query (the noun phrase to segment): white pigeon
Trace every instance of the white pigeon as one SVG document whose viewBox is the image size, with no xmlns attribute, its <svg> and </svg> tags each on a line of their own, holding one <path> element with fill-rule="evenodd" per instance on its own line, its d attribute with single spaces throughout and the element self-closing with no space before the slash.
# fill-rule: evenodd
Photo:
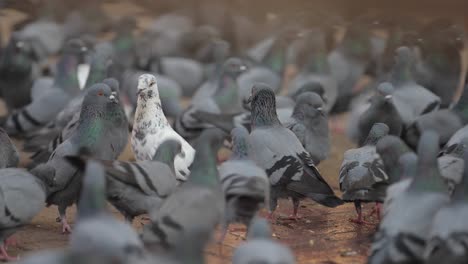
<svg viewBox="0 0 468 264">
<path fill-rule="evenodd" d="M 138 98 L 137 105 L 133 127 L 131 142 L 133 151 L 137 160 L 152 160 L 159 146 L 166 140 L 170 139 L 179 141 L 182 147 L 181 153 L 177 155 L 174 161 L 174 165 L 176 173 L 176 177 L 180 180 L 186 180 L 190 172 L 188 168 L 192 163 L 195 155 L 195 151 L 193 147 L 177 133 L 172 129 L 163 112 L 157 84 L 155 76 L 150 74 L 142 74 L 138 80 Z"/>
</svg>

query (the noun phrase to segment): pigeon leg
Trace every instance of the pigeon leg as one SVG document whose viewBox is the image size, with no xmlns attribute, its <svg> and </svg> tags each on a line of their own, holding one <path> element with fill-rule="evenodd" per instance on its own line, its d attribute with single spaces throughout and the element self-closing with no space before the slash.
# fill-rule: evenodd
<svg viewBox="0 0 468 264">
<path fill-rule="evenodd" d="M 270 197 L 270 208 L 269 213 L 267 217 L 267 221 L 268 219 L 271 223 L 272 222 L 275 220 L 274 215 L 274 213 L 277 207 L 277 198 L 272 195 Z"/>
<path fill-rule="evenodd" d="M 374 207 L 369 215 L 369 217 L 375 214 L 376 214 L 379 221 L 381 220 L 381 203 L 376 202 Z"/>
<path fill-rule="evenodd" d="M 15 237 L 13 235 L 9 237 L 5 240 L 5 249 L 7 250 L 9 246 L 15 246 L 17 245 L 17 241 Z"/>
<path fill-rule="evenodd" d="M 358 215 L 357 219 L 349 219 L 350 222 L 358 224 L 367 224 L 367 222 L 362 219 L 362 211 L 361 202 L 359 201 L 355 201 L 354 203 L 356 211 Z"/>
<path fill-rule="evenodd" d="M 18 261 L 18 259 L 20 258 L 16 257 L 9 256 L 7 252 L 3 243 L 2 244 L 0 247 L 0 258 L 1 260 L 10 261 Z"/>
<path fill-rule="evenodd" d="M 69 224 L 68 223 L 66 216 L 66 207 L 62 206 L 59 206 L 58 210 L 59 212 L 59 218 L 56 220 L 60 220 L 60 221 L 62 225 L 62 234 L 64 234 L 71 233 L 71 229 L 72 230 Z"/>
<path fill-rule="evenodd" d="M 288 217 L 288 219 L 293 220 L 298 220 L 303 217 L 299 215 L 298 214 L 298 209 L 300 204 L 300 200 L 296 198 L 292 198 L 293 208 L 293 214 Z"/>
</svg>

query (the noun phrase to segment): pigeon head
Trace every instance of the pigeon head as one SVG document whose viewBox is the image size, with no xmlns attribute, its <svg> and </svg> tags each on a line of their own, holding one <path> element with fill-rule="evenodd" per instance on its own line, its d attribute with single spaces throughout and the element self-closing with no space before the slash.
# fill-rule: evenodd
<svg viewBox="0 0 468 264">
<path fill-rule="evenodd" d="M 270 239 L 272 233 L 271 228 L 267 220 L 258 216 L 256 216 L 251 222 L 248 230 L 248 234 L 247 235 L 248 239 L 259 239 L 257 238 L 264 239 Z"/>
<path fill-rule="evenodd" d="M 85 85 L 85 87 L 89 87 L 94 84 L 100 82 L 107 77 L 109 72 L 110 72 L 113 65 L 113 61 L 112 60 L 115 52 L 113 47 L 111 44 L 104 42 L 98 44 L 94 47 L 94 51 L 91 56 L 91 61 L 89 75 Z"/>
<path fill-rule="evenodd" d="M 416 174 L 417 168 L 418 158 L 416 154 L 412 152 L 408 152 L 404 154 L 399 157 L 398 162 L 398 167 L 401 172 L 401 177 L 399 178 L 403 179 L 412 177 Z"/>
<path fill-rule="evenodd" d="M 23 75 L 29 73 L 32 69 L 32 64 L 35 59 L 33 51 L 29 43 L 21 38 L 13 36 L 8 44 L 4 49 L 0 58 L 0 73 L 2 76 L 2 78 L 8 77 L 12 77 L 18 75 Z"/>
<path fill-rule="evenodd" d="M 140 99 L 147 100 L 152 98 L 159 99 L 159 93 L 155 75 L 150 74 L 142 74 L 138 79 L 137 93 Z"/>
<path fill-rule="evenodd" d="M 107 85 L 102 83 L 98 83 L 93 85 L 92 85 L 88 90 L 84 98 L 83 103 L 83 107 L 85 108 L 86 106 L 93 105 L 105 105 L 109 103 L 118 103 L 116 95 L 112 92 L 111 88 Z"/>
<path fill-rule="evenodd" d="M 241 59 L 237 58 L 230 58 L 223 63 L 223 68 L 224 74 L 225 74 L 235 79 L 246 70 L 247 70 L 247 67 L 246 66 Z"/>
<path fill-rule="evenodd" d="M 410 148 L 398 137 L 392 135 L 388 135 L 384 137 L 377 141 L 376 150 L 377 152 L 382 159 L 384 164 L 385 171 L 389 177 L 389 181 L 395 182 L 399 180 L 401 175 L 401 171 L 398 165 L 399 158 L 403 155 L 407 153 L 411 153 Z"/>
<path fill-rule="evenodd" d="M 152 160 L 155 161 L 159 161 L 169 165 L 174 171 L 174 159 L 178 154 L 182 152 L 182 147 L 180 142 L 176 140 L 172 140 L 170 139 L 165 141 L 158 147 Z"/>
<path fill-rule="evenodd" d="M 244 158 L 248 156 L 248 143 L 247 139 L 249 135 L 249 133 L 245 127 L 236 127 L 231 131 L 232 145 L 232 150 L 233 152 L 232 157 L 235 158 Z"/>
<path fill-rule="evenodd" d="M 71 39 L 69 40 L 68 40 L 63 49 L 63 53 L 76 56 L 80 59 L 80 63 L 84 63 L 86 56 L 88 53 L 88 48 L 85 42 L 80 39 Z"/>
<path fill-rule="evenodd" d="M 325 91 L 322 85 L 318 82 L 310 81 L 312 82 L 308 82 L 303 85 L 293 94 L 292 98 L 296 101 L 297 101 L 298 96 L 306 92 L 313 92 L 317 94 L 321 97 L 322 97 L 323 102 L 326 103 L 328 99 L 327 98 L 325 94 Z"/>
<path fill-rule="evenodd" d="M 274 93 L 272 89 L 267 85 L 262 83 L 258 83 L 253 86 L 252 90 L 252 94 L 248 101 L 250 102 L 252 111 L 251 124 L 252 128 L 259 126 L 277 125 L 281 125 L 276 112 L 276 98 Z"/>
<path fill-rule="evenodd" d="M 430 130 L 428 131 L 424 131 L 420 138 L 417 148 L 418 160 L 417 173 L 415 179 L 412 183 L 410 187 L 414 190 L 424 191 L 429 192 L 440 192 L 445 193 L 447 192 L 447 188 L 441 176 L 438 165 L 437 160 L 439 152 L 439 144 L 440 136 L 434 131 Z"/>
<path fill-rule="evenodd" d="M 83 185 L 78 206 L 78 215 L 79 219 L 87 218 L 88 217 L 92 217 L 102 212 L 105 210 L 106 204 L 106 188 L 105 171 L 101 164 L 93 160 L 89 160 L 86 165 L 84 173 Z"/>
<path fill-rule="evenodd" d="M 403 46 L 398 48 L 395 52 L 395 63 L 392 70 L 391 75 L 391 82 L 396 85 L 398 85 L 409 81 L 413 81 L 412 73 L 414 70 L 415 60 L 415 56 L 412 50 L 405 46 Z"/>
<path fill-rule="evenodd" d="M 384 137 L 388 135 L 389 131 L 389 127 L 386 124 L 382 123 L 375 123 L 370 130 L 365 142 L 366 145 L 376 145 L 379 140 Z"/>
<path fill-rule="evenodd" d="M 370 100 L 372 105 L 379 106 L 377 105 L 391 104 L 393 96 L 394 88 L 392 84 L 387 82 L 384 82 L 379 85 L 376 90 L 376 94 Z"/>
<path fill-rule="evenodd" d="M 119 82 L 114 78 L 109 78 L 105 79 L 101 82 L 109 86 L 113 94 L 118 101 L 120 93 L 119 85 Z"/>
<path fill-rule="evenodd" d="M 305 92 L 298 96 L 293 112 L 293 116 L 296 118 L 302 119 L 306 117 L 311 117 L 324 116 L 323 107 L 323 101 L 321 97 L 317 94 L 313 92 Z"/>
</svg>

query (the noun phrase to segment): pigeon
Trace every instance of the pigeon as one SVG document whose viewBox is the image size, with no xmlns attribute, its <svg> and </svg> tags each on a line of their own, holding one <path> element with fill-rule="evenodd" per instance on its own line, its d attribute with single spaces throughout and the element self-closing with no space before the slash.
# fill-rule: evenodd
<svg viewBox="0 0 468 264">
<path fill-rule="evenodd" d="M 412 182 L 407 190 L 394 198 L 391 209 L 384 217 L 375 236 L 371 249 L 371 254 L 367 263 L 422 263 L 424 250 L 430 231 L 432 220 L 438 211 L 449 203 L 449 197 L 444 183 L 437 166 L 437 157 L 439 150 L 439 137 L 435 131 L 425 131 L 421 137 L 421 141 L 418 146 L 418 160 L 417 169 Z"/>
<path fill-rule="evenodd" d="M 388 126 L 382 123 L 375 123 L 372 128 L 363 146 L 359 148 L 347 150 L 344 154 L 344 158 L 340 169 L 339 176 L 340 189 L 343 193 L 342 199 L 347 202 L 353 202 L 358 215 L 357 219 L 350 219 L 350 221 L 359 224 L 367 223 L 362 218 L 362 210 L 361 203 L 368 202 L 382 203 L 385 196 L 385 182 L 389 179 L 384 169 L 384 165 L 382 159 L 376 151 L 376 145 L 379 140 L 387 135 L 389 130 Z M 377 214 L 379 217 L 379 212 L 377 208 Z"/>
<path fill-rule="evenodd" d="M 211 124 L 203 122 L 193 116 L 199 113 L 204 116 L 205 113 L 212 114 L 226 114 L 230 116 L 245 112 L 243 105 L 242 98 L 239 90 L 242 86 L 236 81 L 241 73 L 245 70 L 245 64 L 238 58 L 229 58 L 223 65 L 223 70 L 218 79 L 212 80 L 211 86 L 203 88 L 204 90 L 200 91 L 201 94 L 195 95 L 194 99 L 191 104 L 177 119 L 175 123 L 176 131 L 185 138 L 189 139 L 193 139 L 197 137 L 203 129 L 213 126 Z M 228 133 L 233 129 L 231 129 L 226 131 Z M 206 93 L 206 96 L 201 96 Z"/>
<path fill-rule="evenodd" d="M 62 110 L 71 98 L 80 91 L 78 81 L 76 75 L 78 65 L 83 58 L 82 58 L 86 49 L 82 41 L 74 39 L 69 41 L 64 49 L 64 53 L 58 63 L 58 71 L 54 81 L 54 85 L 43 92 L 41 96 L 22 108 L 10 113 L 3 125 L 5 129 L 10 135 L 33 131 L 44 126 L 56 116 L 58 112 Z"/>
<path fill-rule="evenodd" d="M 416 83 L 413 74 L 416 61 L 416 55 L 407 47 L 404 46 L 397 49 L 396 52 L 395 64 L 390 74 L 389 81 L 395 88 L 393 95 L 393 103 L 398 111 L 405 125 L 406 126 L 410 125 L 416 118 L 422 114 L 431 112 L 438 109 L 440 104 L 440 98 L 427 89 Z"/>
<path fill-rule="evenodd" d="M 105 169 L 97 162 L 91 160 L 87 161 L 82 185 L 83 185 L 78 205 L 78 213 L 75 232 L 71 235 L 69 247 L 70 252 L 78 254 L 94 254 L 109 257 L 129 263 L 140 260 L 145 257 L 145 252 L 143 244 L 138 235 L 129 224 L 120 221 L 114 218 L 110 213 L 106 211 L 106 186 Z"/>
<path fill-rule="evenodd" d="M 196 154 L 194 162 L 191 167 L 191 173 L 186 183 L 184 184 L 168 197 L 160 208 L 151 212 L 150 215 L 151 222 L 143 227 L 142 239 L 148 247 L 160 247 L 168 249 L 174 248 L 178 239 L 189 239 L 194 233 L 198 233 L 197 240 L 198 245 L 203 248 L 210 239 L 217 224 L 221 223 L 224 216 L 224 209 L 225 203 L 216 166 L 216 158 L 218 149 L 222 146 L 224 139 L 224 134 L 215 129 L 209 129 L 204 131 L 196 141 Z"/>
<path fill-rule="evenodd" d="M 5 102 L 7 107 L 10 112 L 16 109 L 23 107 L 31 102 L 31 97 L 30 95 L 33 82 L 34 60 L 34 54 L 29 43 L 25 41 L 14 33 L 8 44 L 4 49 L 0 58 L 0 89 L 2 97 Z"/>
<path fill-rule="evenodd" d="M 319 95 L 322 99 L 325 105 L 327 105 L 326 112 L 328 113 L 327 109 L 329 104 L 329 102 L 328 98 L 325 94 L 325 92 L 324 88 L 320 83 L 316 82 L 308 82 L 303 85 L 295 92 L 290 94 L 290 97 L 295 101 L 296 101 L 298 96 L 303 93 L 306 92 L 313 92 Z"/>
<path fill-rule="evenodd" d="M 358 81 L 365 72 L 367 65 L 371 59 L 370 42 L 368 34 L 370 27 L 371 26 L 359 19 L 352 22 L 350 26 L 348 26 L 342 41 L 327 57 L 328 62 L 333 79 L 338 83 L 338 93 L 337 100 L 332 110 L 332 113 L 339 113 L 347 110 L 352 97 L 357 93 L 354 89 Z"/>
<path fill-rule="evenodd" d="M 226 201 L 226 215 L 225 219 L 228 224 L 232 222 L 240 222 L 248 226 L 251 220 L 269 199 L 269 189 L 270 187 L 268 177 L 265 171 L 248 158 L 248 148 L 249 150 L 248 139 L 249 133 L 244 127 L 238 127 L 231 130 L 232 146 L 232 153 L 230 159 L 224 162 L 218 167 L 221 184 Z"/>
<path fill-rule="evenodd" d="M 322 99 L 318 94 L 311 92 L 306 92 L 298 96 L 291 118 L 291 122 L 283 124 L 293 132 L 310 155 L 315 165 L 318 165 L 319 163 L 327 158 L 330 152 L 330 142 L 328 126 L 328 120 L 327 116 L 324 112 Z"/>
<path fill-rule="evenodd" d="M 249 157 L 255 161 L 257 165 L 264 169 L 269 177 L 271 186 L 270 201 L 270 217 L 272 218 L 277 205 L 278 198 L 292 198 L 293 206 L 293 211 L 292 218 L 298 218 L 297 213 L 299 205 L 301 199 L 309 198 L 325 206 L 331 207 L 335 207 L 344 203 L 334 193 L 332 189 L 320 174 L 313 161 L 310 155 L 304 148 L 294 133 L 281 125 L 276 112 L 275 99 L 274 93 L 266 84 L 256 84 L 253 88 L 253 93 L 250 100 L 252 112 L 251 123 L 252 130 L 249 137 L 250 148 L 249 149 Z"/>
<path fill-rule="evenodd" d="M 70 164 L 64 161 L 64 156 L 77 155 L 80 148 L 84 147 L 88 148 L 91 155 L 97 159 L 112 160 L 116 159 L 120 154 L 122 150 L 115 148 L 114 144 L 120 140 L 114 136 L 118 133 L 116 124 L 112 124 L 112 120 L 118 109 L 114 111 L 108 111 L 114 105 L 118 105 L 117 99 L 106 84 L 102 84 L 98 83 L 88 88 L 87 93 L 84 99 L 77 128 L 69 138 L 57 147 L 48 160 L 45 167 L 53 171 L 52 173 L 45 173 L 44 169 L 37 172 L 42 179 L 47 179 L 53 183 L 46 201 L 48 205 L 58 205 L 59 217 L 57 220 L 62 223 L 62 233 L 70 232 L 71 228 L 68 224 L 66 217 L 66 208 L 70 206 L 77 200 L 81 185 L 82 174 Z"/>
<path fill-rule="evenodd" d="M 163 113 L 159 96 L 157 81 L 155 76 L 150 74 L 144 74 L 139 77 L 138 86 L 138 103 L 132 133 L 131 142 L 133 151 L 137 160 L 151 160 L 162 142 L 168 139 L 178 140 L 182 146 L 182 150 L 180 154 L 176 156 L 174 163 L 175 164 L 176 174 L 178 179 L 185 180 L 190 173 L 189 168 L 194 159 L 195 151 L 191 145 L 175 131 L 171 127 Z"/>
<path fill-rule="evenodd" d="M 247 236 L 247 242 L 236 248 L 233 254 L 232 261 L 233 264 L 255 263 L 276 264 L 274 263 L 291 264 L 296 263 L 293 252 L 288 248 L 273 240 L 271 228 L 266 220 L 257 216 L 251 222 Z"/>
<path fill-rule="evenodd" d="M 327 59 L 325 43 L 325 34 L 320 30 L 312 30 L 306 33 L 304 40 L 306 48 L 304 48 L 302 52 L 297 55 L 299 58 L 305 60 L 301 70 L 295 78 L 289 83 L 288 94 L 291 96 L 298 92 L 298 90 L 305 86 L 309 85 L 313 86 L 318 85 L 322 86 L 323 92 L 323 96 L 327 97 L 327 102 L 325 104 L 325 111 L 328 112 L 332 108 L 337 96 L 337 82 L 331 77 L 330 70 Z"/>
<path fill-rule="evenodd" d="M 459 86 L 460 76 L 462 65 L 462 60 L 460 54 L 464 48 L 464 43 L 463 28 L 452 23 L 448 25 L 444 22 L 440 27 L 434 24 L 439 22 L 435 20 L 422 29 L 421 36 L 422 41 L 420 47 L 421 55 L 421 59 L 416 68 L 416 77 L 418 82 L 430 90 L 435 94 L 441 98 L 441 107 L 445 108 L 449 107 L 452 103 Z"/>
<path fill-rule="evenodd" d="M 0 259 L 6 261 L 17 260 L 17 258 L 8 255 L 6 248 L 12 241 L 10 237 L 20 228 L 28 224 L 32 219 L 36 215 L 43 209 L 47 190 L 46 184 L 37 178 L 32 174 L 23 169 L 13 168 L 0 169 L 0 197 L 1 205 L 0 228 L 1 232 L 0 241 Z"/>
<path fill-rule="evenodd" d="M 0 129 L 0 169 L 6 168 L 17 167 L 20 159 L 18 150 L 6 132 L 1 128 Z"/>
<path fill-rule="evenodd" d="M 174 157 L 181 152 L 181 146 L 179 142 L 174 140 L 166 140 L 161 145 L 152 160 L 133 162 L 94 160 L 100 163 L 104 168 L 106 173 L 107 191 L 107 200 L 131 223 L 135 217 L 150 212 L 151 210 L 159 208 L 166 198 L 175 190 L 179 183 L 176 179 L 174 168 Z M 84 170 L 85 160 L 81 157 L 76 157 L 70 156 L 66 159 L 81 170 Z"/>
<path fill-rule="evenodd" d="M 403 127 L 403 122 L 395 106 L 392 101 L 393 97 L 394 87 L 389 83 L 383 83 L 378 86 L 376 94 L 371 98 L 371 102 L 370 106 L 360 117 L 358 123 L 359 132 L 359 136 L 358 145 L 361 146 L 364 142 L 370 130 L 374 123 L 385 123 L 389 128 L 389 134 L 398 136 L 402 133 Z"/>
<path fill-rule="evenodd" d="M 419 116 L 406 130 L 404 134 L 404 138 L 408 145 L 415 148 L 418 142 L 420 135 L 425 131 L 432 130 L 437 131 L 440 137 L 440 141 L 439 142 L 441 146 L 445 145 L 454 134 L 465 125 L 468 124 L 468 118 L 466 109 L 468 104 L 468 85 L 466 85 L 460 98 L 453 108 L 435 111 Z"/>
<path fill-rule="evenodd" d="M 456 185 L 460 184 L 463 177 L 463 173 L 465 169 L 465 164 L 463 158 L 463 156 L 466 151 L 468 147 L 468 138 L 466 137 L 461 140 L 461 141 L 455 148 L 451 148 L 444 151 L 439 155 L 438 159 L 438 163 L 441 174 L 444 179 L 445 180 L 450 194 L 452 194 L 454 190 Z"/>
<path fill-rule="evenodd" d="M 463 178 L 460 184 L 456 188 L 450 203 L 439 210 L 433 219 L 427 242 L 426 248 L 424 254 L 425 263 L 433 264 L 434 263 L 465 263 L 468 256 L 466 244 L 468 231 L 465 220 L 468 215 L 468 208 L 466 203 L 468 182 L 468 170 L 465 170 L 463 174 Z M 464 163 L 468 163 L 468 155 L 466 152 L 463 156 Z"/>
</svg>

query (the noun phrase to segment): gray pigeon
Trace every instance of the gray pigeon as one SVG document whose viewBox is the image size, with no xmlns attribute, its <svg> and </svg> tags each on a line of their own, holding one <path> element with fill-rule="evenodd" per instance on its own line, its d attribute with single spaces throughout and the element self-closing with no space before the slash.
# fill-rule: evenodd
<svg viewBox="0 0 468 264">
<path fill-rule="evenodd" d="M 25 41 L 16 34 L 13 34 L 7 46 L 2 50 L 2 54 L 0 58 L 0 90 L 2 98 L 5 102 L 9 112 L 19 108 L 23 107 L 31 102 L 31 97 L 30 93 L 33 82 L 34 60 L 34 52 L 29 42 Z"/>
<path fill-rule="evenodd" d="M 344 154 L 344 158 L 340 170 L 339 177 L 340 189 L 343 193 L 342 199 L 347 202 L 353 202 L 358 215 L 358 219 L 351 219 L 350 221 L 360 224 L 366 223 L 362 218 L 362 211 L 361 202 L 371 202 L 382 203 L 385 197 L 385 187 L 384 183 L 388 180 L 384 167 L 383 162 L 376 150 L 376 145 L 379 140 L 388 134 L 389 129 L 388 126 L 382 123 L 377 123 L 373 125 L 363 147 L 347 150 Z"/>
<path fill-rule="evenodd" d="M 220 224 L 224 215 L 224 197 L 221 188 L 218 173 L 216 166 L 217 157 L 217 151 L 222 145 L 225 136 L 218 130 L 208 129 L 203 132 L 196 143 L 196 154 L 194 162 L 191 167 L 191 173 L 187 182 L 170 195 L 159 209 L 151 212 L 150 215 L 151 223 L 145 226 L 142 234 L 142 238 L 145 243 L 151 247 L 173 248 L 179 239 L 189 239 L 194 233 L 198 234 L 197 242 L 200 248 L 203 248 L 209 241 L 217 224 Z"/>
<path fill-rule="evenodd" d="M 249 146 L 247 141 L 249 133 L 244 127 L 238 127 L 231 130 L 232 146 L 232 154 L 229 160 L 225 161 L 218 167 L 220 176 L 221 184 L 226 201 L 226 218 L 225 220 L 227 225 L 232 222 L 240 222 L 248 226 L 250 222 L 255 215 L 269 200 L 269 182 L 268 177 L 265 171 L 248 158 L 248 154 Z"/>
<path fill-rule="evenodd" d="M 363 113 L 361 115 L 358 122 L 359 135 L 358 145 L 362 145 L 374 123 L 385 123 L 389 128 L 389 134 L 398 136 L 402 133 L 403 127 L 403 122 L 395 106 L 392 101 L 394 89 L 390 83 L 382 83 L 377 87 L 377 92 L 371 99 L 371 104 L 369 108 Z"/>
<path fill-rule="evenodd" d="M 328 124 L 328 119 L 324 109 L 322 98 L 317 94 L 312 92 L 305 92 L 297 97 L 296 104 L 293 111 L 290 122 L 283 124 L 293 132 L 310 155 L 315 165 L 318 165 L 319 163 L 327 158 L 330 152 L 330 142 Z"/>
<path fill-rule="evenodd" d="M 468 256 L 467 241 L 468 243 L 468 228 L 466 224 L 466 220 L 468 216 L 467 196 L 468 192 L 468 170 L 464 170 L 462 182 L 456 188 L 452 198 L 451 203 L 439 210 L 433 219 L 431 229 L 428 236 L 427 244 L 424 256 L 425 258 L 425 263 L 433 264 L 436 263 L 466 263 Z M 468 153 L 464 152 L 463 159 L 466 164 L 468 161 Z"/>
<path fill-rule="evenodd" d="M 414 148 L 416 147 L 419 138 L 422 132 L 430 130 L 434 130 L 439 134 L 441 146 L 445 145 L 454 134 L 465 125 L 468 124 L 468 113 L 467 109 L 468 105 L 468 85 L 466 85 L 460 99 L 452 109 L 444 109 L 428 113 L 420 116 L 406 129 L 404 138 L 408 145 Z"/>
<path fill-rule="evenodd" d="M 244 63 L 239 58 L 230 58 L 224 63 L 222 72 L 218 79 L 212 81 L 211 92 L 205 91 L 200 93 L 206 93 L 207 96 L 202 98 L 202 95 L 196 95 L 197 100 L 192 100 L 191 104 L 177 119 L 175 123 L 175 128 L 178 133 L 185 138 L 189 139 L 193 139 L 199 135 L 202 130 L 213 125 L 202 122 L 193 116 L 195 113 L 199 112 L 215 114 L 222 114 L 235 115 L 245 111 L 242 104 L 242 100 L 240 92 L 241 87 L 236 80 L 245 69 Z"/>
<path fill-rule="evenodd" d="M 247 237 L 247 242 L 239 246 L 234 252 L 232 260 L 233 264 L 259 263 L 270 264 L 292 264 L 296 263 L 293 252 L 288 248 L 273 240 L 271 228 L 266 220 L 257 216 L 257 217 L 252 220 Z"/>
<path fill-rule="evenodd" d="M 123 149 L 115 148 L 121 139 L 115 137 L 118 133 L 118 123 L 114 125 L 112 121 L 119 111 L 118 108 L 112 105 L 118 105 L 118 101 L 107 85 L 103 84 L 96 84 L 87 89 L 87 94 L 84 98 L 79 121 L 76 129 L 71 137 L 58 146 L 49 159 L 46 164 L 46 168 L 52 169 L 54 173 L 44 173 L 41 169 L 37 172 L 41 178 L 47 178 L 54 183 L 50 188 L 50 193 L 47 198 L 47 205 L 58 205 L 60 218 L 56 219 L 62 222 L 62 232 L 70 232 L 71 229 L 67 222 L 66 215 L 66 208 L 71 205 L 77 200 L 80 189 L 82 176 L 76 168 L 64 161 L 64 156 L 77 155 L 80 148 L 84 147 L 88 149 L 91 155 L 97 159 L 112 160 L 116 159 L 120 154 Z M 115 111 L 110 111 L 109 108 L 115 108 Z"/>
<path fill-rule="evenodd" d="M 7 261 L 18 260 L 8 255 L 6 249 L 11 241 L 9 239 L 17 230 L 31 221 L 33 217 L 43 209 L 47 190 L 46 185 L 32 174 L 23 169 L 12 168 L 0 169 L 0 201 L 2 214 L 0 216 L 0 259 Z"/>
<path fill-rule="evenodd" d="M 300 201 L 300 199 L 309 198 L 325 206 L 331 207 L 335 207 L 344 203 L 334 193 L 332 189 L 322 177 L 314 164 L 310 155 L 304 148 L 294 133 L 281 125 L 276 112 L 275 97 L 274 93 L 269 87 L 264 84 L 256 84 L 253 89 L 253 93 L 250 100 L 252 111 L 251 125 L 252 129 L 249 139 L 250 146 L 249 151 L 249 155 L 261 168 L 265 169 L 269 177 L 271 186 L 270 203 L 270 208 L 271 218 L 277 206 L 277 202 L 278 198 L 286 198 L 291 197 L 293 204 L 293 212 L 292 217 L 296 219 Z"/>
<path fill-rule="evenodd" d="M 58 112 L 62 110 L 72 97 L 80 92 L 77 76 L 77 68 L 83 57 L 85 51 L 85 47 L 83 42 L 79 40 L 70 40 L 64 49 L 64 53 L 58 63 L 58 71 L 54 81 L 53 87 L 45 90 L 41 96 L 22 108 L 10 113 L 3 126 L 9 134 L 16 134 L 33 131 L 44 126 L 49 122 L 54 119 Z"/>
<path fill-rule="evenodd" d="M 71 235 L 69 247 L 70 252 L 78 254 L 100 255 L 108 257 L 112 257 L 116 260 L 120 260 L 127 264 L 145 258 L 145 252 L 143 244 L 138 235 L 128 223 L 121 222 L 113 217 L 110 213 L 106 211 L 106 181 L 104 168 L 97 162 L 91 160 L 87 162 L 84 174 L 83 185 L 78 206 L 78 217 L 75 232 Z"/>
<path fill-rule="evenodd" d="M 172 140 L 167 140 L 161 144 L 152 161 L 127 162 L 119 161 L 96 160 L 105 168 L 107 184 L 107 200 L 131 223 L 135 217 L 159 208 L 166 198 L 175 190 L 179 183 L 176 178 L 174 168 L 174 157 L 181 152 L 181 146 L 179 142 Z M 82 157 L 72 157 L 70 156 L 66 158 L 81 170 L 84 170 L 85 163 Z"/>
<path fill-rule="evenodd" d="M 413 77 L 414 67 L 416 58 L 412 51 L 407 47 L 401 47 L 396 50 L 395 66 L 394 64 L 389 81 L 395 87 L 395 91 L 393 93 L 393 102 L 401 117 L 405 125 L 410 125 L 416 118 L 422 114 L 431 112 L 438 109 L 440 104 L 440 98 L 425 88 L 416 83 Z"/>
<path fill-rule="evenodd" d="M 8 135 L 4 130 L 0 128 L 0 168 L 18 167 L 19 159 L 20 159 L 18 150 Z"/>
<path fill-rule="evenodd" d="M 371 249 L 371 254 L 369 258 L 368 263 L 372 264 L 377 263 L 419 263 L 423 262 L 423 254 L 431 227 L 432 219 L 440 209 L 448 204 L 449 198 L 446 187 L 441 176 L 437 166 L 437 157 L 439 150 L 439 136 L 433 131 L 426 131 L 421 137 L 421 141 L 418 146 L 418 163 L 417 170 L 412 182 L 407 190 L 394 199 L 391 209 L 384 217 L 375 236 Z"/>
</svg>

